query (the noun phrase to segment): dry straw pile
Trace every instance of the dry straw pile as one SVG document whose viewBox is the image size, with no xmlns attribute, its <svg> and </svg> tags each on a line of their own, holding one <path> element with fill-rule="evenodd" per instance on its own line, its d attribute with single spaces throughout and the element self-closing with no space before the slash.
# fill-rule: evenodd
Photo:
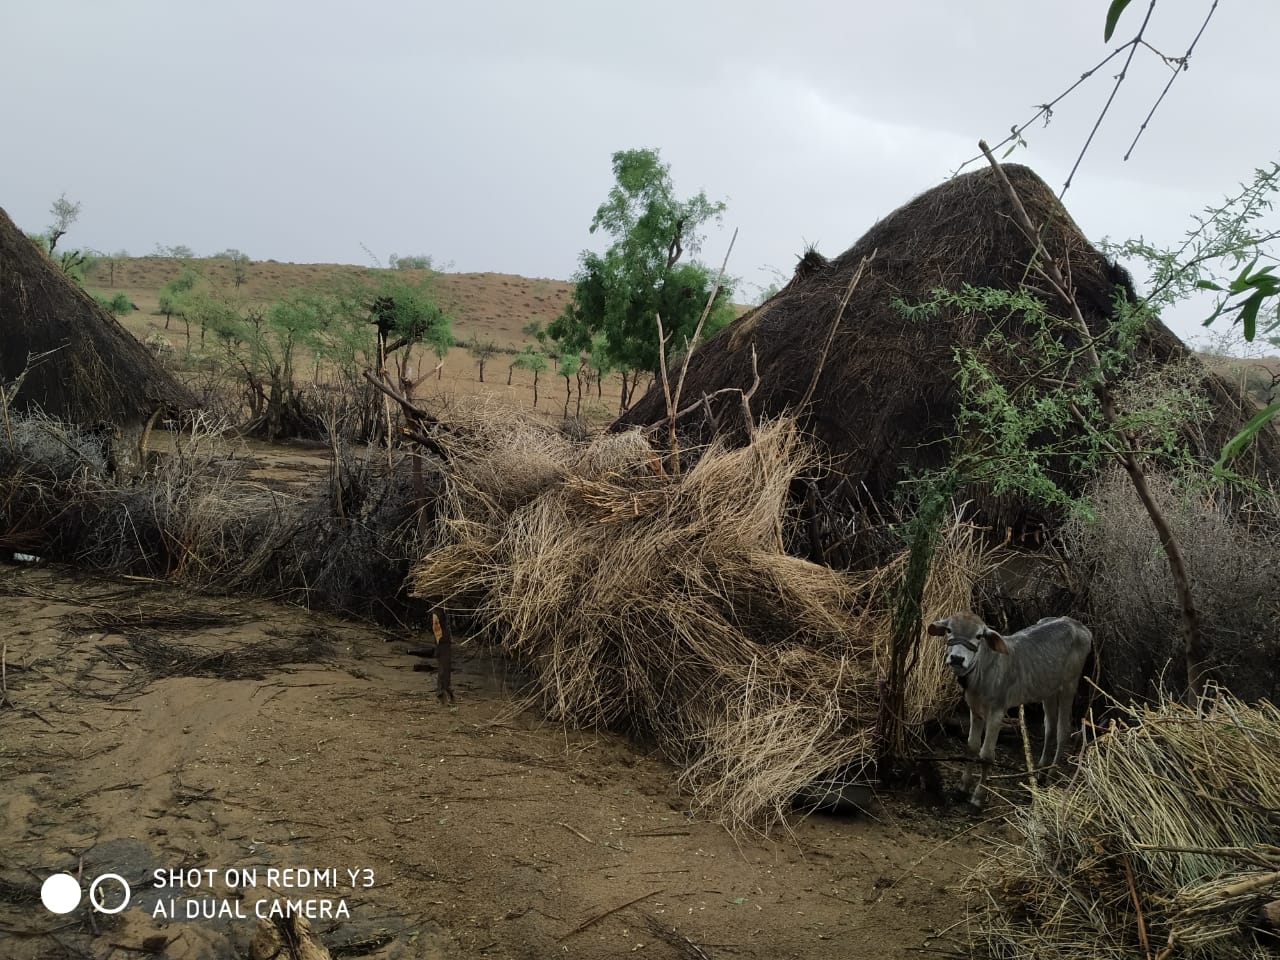
<svg viewBox="0 0 1280 960">
<path fill-rule="evenodd" d="M 473 615 L 487 641 L 528 669 L 533 702 L 548 716 L 576 725 L 620 730 L 653 743 L 684 770 L 684 783 L 705 814 L 735 825 L 766 825 L 782 817 L 793 794 L 823 775 L 858 780 L 875 752 L 880 679 L 887 671 L 891 593 L 901 561 L 862 575 L 839 572 L 786 554 L 783 543 L 791 483 L 817 465 L 790 418 L 762 424 L 746 447 L 711 446 L 682 476 L 667 475 L 639 430 L 602 437 L 583 448 L 535 424 L 506 419 L 468 423 L 465 442 L 451 450 L 440 544 L 410 574 L 413 591 Z M 926 604 L 930 612 L 968 605 L 983 555 L 971 530 L 957 525 L 943 544 Z M 906 705 L 912 720 L 930 720 L 953 702 L 954 692 L 931 645 L 920 653 Z"/>
<path fill-rule="evenodd" d="M 1127 710 L 1085 752 L 1066 787 L 1035 791 L 1031 803 L 1011 813 L 1018 840 L 998 846 L 970 882 L 981 903 L 970 919 L 971 945 L 980 956 L 1053 958 L 1227 958 L 1275 956 L 1274 949 L 1257 942 L 1249 928 L 1261 904 L 1280 897 L 1280 711 L 1266 701 L 1252 708 L 1222 693 L 1207 717 L 1173 701 Z"/>
</svg>

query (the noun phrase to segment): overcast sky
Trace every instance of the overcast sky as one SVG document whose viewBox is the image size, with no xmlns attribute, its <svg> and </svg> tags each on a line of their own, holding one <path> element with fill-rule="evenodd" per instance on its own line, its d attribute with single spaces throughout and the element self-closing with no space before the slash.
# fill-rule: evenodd
<svg viewBox="0 0 1280 960">
<path fill-rule="evenodd" d="M 850 246 L 874 221 L 941 180 L 973 154 L 980 136 L 994 143 L 1106 54 L 1101 31 L 1108 0 L 897 0 L 893 3 L 658 0 L 623 5 L 605 0 L 498 2 L 271 0 L 0 0 L 0 87 L 4 92 L 0 203 L 25 230 L 43 229 L 59 193 L 83 204 L 81 219 L 63 243 L 138 255 L 182 243 L 205 255 L 233 246 L 259 260 L 369 263 L 361 243 L 381 256 L 425 253 L 459 271 L 495 271 L 568 279 L 591 238 L 587 226 L 611 184 L 610 155 L 621 148 L 658 147 L 682 195 L 702 189 L 729 204 L 723 230 L 710 234 L 702 258 L 718 266 L 733 227 L 741 231 L 728 269 L 741 279 L 737 299 L 749 302 L 811 242 L 831 256 Z M 1088 237 L 1178 239 L 1192 214 L 1280 155 L 1274 108 L 1280 5 L 1272 0 L 1222 0 L 1192 59 L 1127 163 L 1120 158 L 1169 73 L 1155 56 L 1141 54 L 1065 200 Z M 1115 61 L 1058 108 L 1050 127 L 1029 130 L 1030 149 L 1014 155 L 1059 188 L 1110 90 Z M 1146 38 L 1169 54 L 1183 53 L 1212 0 L 1159 0 Z M 1134 0 L 1116 35 L 1132 36 L 1148 4 Z M 1172 319 L 1183 336 L 1197 331 L 1191 315 Z"/>
</svg>

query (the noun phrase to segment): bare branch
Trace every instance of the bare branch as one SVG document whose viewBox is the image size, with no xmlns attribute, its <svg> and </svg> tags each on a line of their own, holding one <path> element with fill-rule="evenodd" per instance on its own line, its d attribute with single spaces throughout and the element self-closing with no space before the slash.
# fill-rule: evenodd
<svg viewBox="0 0 1280 960">
<path fill-rule="evenodd" d="M 1151 119 L 1180 73 L 1186 70 L 1192 53 L 1217 8 L 1218 0 L 1214 0 L 1205 19 L 1183 56 L 1179 58 L 1165 57 L 1144 41 L 1142 42 L 1163 59 L 1171 68 L 1172 72 L 1168 81 L 1139 128 L 1123 157 L 1127 161 L 1132 154 L 1140 137 L 1146 129 Z"/>
</svg>

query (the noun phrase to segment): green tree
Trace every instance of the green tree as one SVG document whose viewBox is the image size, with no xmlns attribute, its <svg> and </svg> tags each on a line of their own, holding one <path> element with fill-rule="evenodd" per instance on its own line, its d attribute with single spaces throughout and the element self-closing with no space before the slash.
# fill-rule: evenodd
<svg viewBox="0 0 1280 960">
<path fill-rule="evenodd" d="M 181 316 L 183 312 L 183 304 L 185 295 L 193 290 L 198 280 L 197 274 L 193 270 L 186 268 L 178 276 L 165 283 L 161 288 L 159 295 L 159 311 L 166 317 L 165 330 L 169 329 L 172 317 L 176 315 Z"/>
<path fill-rule="evenodd" d="M 1280 163 L 1275 162 L 1255 170 L 1252 178 L 1219 204 L 1207 206 L 1194 218 L 1181 243 L 1173 247 L 1158 247 L 1139 237 L 1120 244 L 1103 242 L 1103 250 L 1110 256 L 1139 260 L 1149 270 L 1147 305 L 1159 310 L 1186 302 L 1198 294 L 1211 294 L 1215 300 L 1204 325 L 1208 326 L 1225 317 L 1238 326 L 1246 343 L 1259 338 L 1269 340 L 1280 326 L 1280 277 L 1274 273 L 1280 230 L 1270 216 L 1280 185 Z M 1225 445 L 1215 469 L 1225 476 L 1231 460 L 1240 455 L 1270 420 L 1280 414 L 1280 401 L 1271 401 Z"/>
<path fill-rule="evenodd" d="M 433 270 L 433 258 L 429 255 L 410 255 L 402 256 L 392 253 L 389 258 L 389 265 L 391 269 L 400 270 L 422 270 L 429 271 Z"/>
<path fill-rule="evenodd" d="M 572 380 L 578 380 L 578 401 L 575 415 L 581 411 L 581 384 L 582 362 L 580 355 L 569 353 L 562 353 L 560 357 L 558 371 L 564 378 L 566 382 L 566 395 L 563 416 L 567 419 L 569 415 L 569 404 L 572 398 Z"/>
<path fill-rule="evenodd" d="M 411 348 L 414 344 L 423 343 L 439 358 L 443 358 L 455 342 L 452 330 L 452 319 L 439 302 L 437 293 L 430 280 L 417 282 L 391 274 L 384 274 L 375 288 L 362 288 L 356 295 L 356 302 L 373 305 L 365 307 L 378 331 L 386 354 Z"/>
<path fill-rule="evenodd" d="M 603 255 L 588 251 L 581 255 L 574 293 L 564 312 L 552 322 L 547 333 L 567 350 L 578 354 L 590 351 L 598 335 L 601 367 L 619 370 L 623 376 L 623 409 L 628 405 L 638 371 L 648 371 L 656 376 L 659 371 L 657 321 L 660 316 L 666 339 L 665 348 L 677 352 L 685 349 L 714 286 L 714 274 L 697 261 L 682 262 L 683 253 L 698 254 L 706 223 L 720 220 L 726 204 L 709 200 L 703 191 L 684 201 L 676 197 L 669 167 L 654 148 L 619 151 L 611 157 L 615 184 L 592 220 L 590 232 L 602 231 L 613 240 Z M 731 286 L 722 285 L 704 329 L 709 336 L 732 319 Z"/>
<path fill-rule="evenodd" d="M 200 330 L 200 343 L 204 345 L 207 333 L 211 333 L 224 340 L 228 334 L 241 335 L 243 322 L 237 309 L 221 297 L 207 291 L 192 289 L 180 295 L 179 312 L 186 325 L 188 354 L 191 350 L 190 327 L 193 322 Z"/>
<path fill-rule="evenodd" d="M 487 361 L 497 353 L 497 344 L 491 339 L 481 339 L 477 336 L 472 338 L 468 350 L 477 363 L 479 382 L 484 383 L 484 371 Z"/>
<path fill-rule="evenodd" d="M 115 252 L 109 253 L 101 253 L 98 259 L 100 263 L 105 264 L 108 271 L 107 284 L 110 288 L 115 286 L 115 279 L 114 274 L 118 261 L 128 259 L 130 255 L 127 250 L 122 249 Z"/>
<path fill-rule="evenodd" d="M 187 260 L 195 258 L 195 251 L 190 247 L 182 244 L 170 246 L 165 246 L 157 242 L 152 255 L 156 257 L 174 259 L 180 259 Z"/>
<path fill-rule="evenodd" d="M 214 255 L 214 259 L 225 259 L 230 261 L 233 286 L 238 289 L 248 280 L 248 269 L 251 263 L 249 257 L 243 252 L 235 248 L 229 248 Z"/>
<path fill-rule="evenodd" d="M 959 291 L 935 290 L 932 302 L 907 314 L 928 320 L 942 307 L 989 318 L 995 325 L 976 350 L 957 350 L 961 403 L 951 464 L 952 482 L 987 483 L 997 495 L 1015 490 L 1052 504 L 1070 504 L 1053 471 L 1088 472 L 1106 457 L 1125 470 L 1166 554 L 1181 615 L 1188 690 L 1197 699 L 1204 693 L 1207 669 L 1199 618 L 1181 545 L 1149 488 L 1146 469 L 1152 460 L 1192 465 L 1182 437 L 1207 411 L 1196 371 L 1159 382 L 1144 392 L 1120 379 L 1126 373 L 1132 378 L 1135 349 L 1152 315 L 1148 302 L 1130 303 L 1123 289 L 1115 290 L 1110 327 L 1101 337 L 1091 334 L 1068 277 L 1039 239 L 1042 235 L 984 141 L 980 144 L 1012 203 L 1014 224 L 1039 247 L 1028 268 L 1032 283 L 1013 291 L 963 286 Z M 1062 316 L 1050 313 L 1044 301 L 1050 295 L 1068 306 Z M 1025 339 L 1039 355 L 1026 358 L 1012 344 Z"/>
<path fill-rule="evenodd" d="M 128 295 L 123 292 L 118 292 L 109 298 L 103 295 L 94 294 L 95 302 L 114 315 L 119 316 L 126 315 L 137 308 L 132 302 Z"/>
<path fill-rule="evenodd" d="M 210 307 L 207 322 L 222 344 L 228 362 L 240 371 L 245 381 L 252 419 L 245 432 L 263 436 L 270 440 L 305 433 L 314 426 L 313 418 L 305 411 L 295 376 L 295 369 L 304 349 L 314 346 L 319 335 L 334 321 L 336 305 L 332 298 L 309 292 L 296 292 L 285 296 L 265 309 L 250 308 L 243 317 L 228 309 L 217 309 L 212 298 L 196 298 Z"/>
<path fill-rule="evenodd" d="M 514 358 L 512 366 L 530 371 L 533 375 L 533 407 L 537 407 L 539 396 L 538 391 L 540 374 L 548 368 L 548 357 L 531 345 L 526 345 Z"/>
</svg>

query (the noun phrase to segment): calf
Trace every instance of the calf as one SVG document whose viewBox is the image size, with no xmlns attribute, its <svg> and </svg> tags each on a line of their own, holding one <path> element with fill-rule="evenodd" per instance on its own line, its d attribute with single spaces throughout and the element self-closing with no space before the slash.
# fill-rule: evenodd
<svg viewBox="0 0 1280 960">
<path fill-rule="evenodd" d="M 970 710 L 968 753 L 981 759 L 981 767 L 969 803 L 981 807 L 986 769 L 994 758 L 999 729 L 1008 709 L 1031 702 L 1041 702 L 1044 708 L 1045 742 L 1038 766 L 1045 767 L 1049 764 L 1051 742 L 1057 742 L 1052 761 L 1057 764 L 1065 753 L 1071 730 L 1071 708 L 1092 644 L 1092 634 L 1084 625 L 1068 617 L 1046 618 L 1005 638 L 972 613 L 962 612 L 928 625 L 928 634 L 946 637 L 944 663 L 952 670 L 963 690 Z M 967 792 L 974 781 L 971 769 L 966 769 L 961 787 Z"/>
</svg>

